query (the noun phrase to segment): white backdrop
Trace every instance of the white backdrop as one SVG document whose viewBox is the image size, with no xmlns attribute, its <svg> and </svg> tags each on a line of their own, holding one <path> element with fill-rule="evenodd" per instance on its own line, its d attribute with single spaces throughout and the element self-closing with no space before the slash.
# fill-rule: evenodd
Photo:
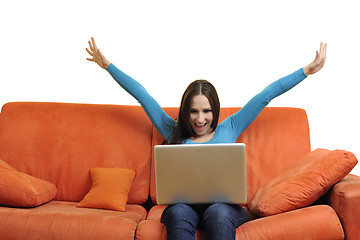
<svg viewBox="0 0 360 240">
<path fill-rule="evenodd" d="M 269 106 L 280 106 L 299 107 L 307 110 L 310 125 L 312 148 L 345 149 L 353 152 L 359 158 L 360 115 L 357 104 L 360 77 L 357 73 L 360 53 L 360 44 L 358 4 L 356 0 L 332 1 L 316 0 L 288 1 L 284 0 L 234 1 L 165 0 L 141 1 L 116 0 L 88 1 L 15 0 L 0 2 L 1 43 L 0 62 L 0 105 L 12 101 L 45 101 L 116 104 L 139 104 L 112 80 L 108 73 L 96 65 L 85 60 L 87 43 L 91 36 L 95 37 L 98 45 L 107 58 L 117 66 L 143 84 L 162 106 L 178 106 L 183 91 L 191 81 L 201 78 L 211 81 L 218 90 L 222 106 L 242 106 L 253 96 L 273 81 L 306 65 L 312 61 L 321 41 L 328 42 L 327 61 L 323 70 L 307 79 L 295 88 L 272 101 Z M 358 166 L 351 172 L 360 176 L 360 167 Z"/>
</svg>

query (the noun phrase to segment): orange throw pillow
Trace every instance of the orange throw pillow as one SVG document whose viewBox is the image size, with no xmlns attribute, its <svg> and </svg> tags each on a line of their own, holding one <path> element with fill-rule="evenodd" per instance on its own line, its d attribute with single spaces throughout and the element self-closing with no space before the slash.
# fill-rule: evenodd
<svg viewBox="0 0 360 240">
<path fill-rule="evenodd" d="M 90 172 L 92 180 L 92 186 L 89 192 L 85 196 L 77 205 L 77 207 L 98 208 L 103 209 L 107 209 L 121 211 L 125 211 L 125 207 L 127 202 L 129 190 L 130 190 L 131 183 L 135 175 L 135 171 L 128 169 L 106 168 L 91 168 Z"/>
<path fill-rule="evenodd" d="M 15 207 L 33 207 L 38 206 L 55 198 L 57 191 L 56 186 L 52 183 L 32 176 L 18 171 L 4 161 L 0 159 L 0 205 L 10 206 Z"/>
<path fill-rule="evenodd" d="M 357 163 L 355 155 L 350 152 L 342 150 L 337 150 L 331 151 L 324 149 L 317 149 L 302 158 L 292 167 L 258 189 L 249 205 L 252 212 L 258 216 L 268 216 L 296 209 L 310 205 L 317 200 L 331 188 L 336 183 L 346 176 Z"/>
</svg>

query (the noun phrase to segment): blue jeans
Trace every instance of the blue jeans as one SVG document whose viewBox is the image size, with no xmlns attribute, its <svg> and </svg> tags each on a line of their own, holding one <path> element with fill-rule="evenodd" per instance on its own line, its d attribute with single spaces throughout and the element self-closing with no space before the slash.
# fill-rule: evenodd
<svg viewBox="0 0 360 240">
<path fill-rule="evenodd" d="M 161 222 L 165 224 L 167 231 L 167 240 L 195 240 L 195 231 L 199 228 L 204 230 L 206 240 L 228 240 L 235 239 L 236 231 L 237 227 L 248 221 L 249 217 L 247 213 L 240 205 L 218 203 L 210 205 L 204 204 L 199 204 L 189 205 L 183 204 L 169 205 L 164 211 L 161 218 Z"/>
</svg>

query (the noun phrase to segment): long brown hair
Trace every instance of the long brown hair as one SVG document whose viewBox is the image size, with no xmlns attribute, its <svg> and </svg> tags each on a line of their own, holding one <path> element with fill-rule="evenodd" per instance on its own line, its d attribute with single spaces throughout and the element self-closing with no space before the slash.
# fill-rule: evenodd
<svg viewBox="0 0 360 240">
<path fill-rule="evenodd" d="M 211 109 L 213 116 L 213 120 L 211 126 L 213 132 L 216 128 L 218 123 L 220 107 L 220 104 L 217 92 L 214 86 L 209 82 L 205 80 L 196 80 L 190 84 L 185 91 L 182 98 L 179 111 L 178 120 L 173 136 L 170 143 L 173 144 L 183 143 L 185 139 L 196 136 L 196 135 L 191 126 L 189 121 L 190 113 L 190 104 L 193 97 L 197 95 L 205 95 L 209 101 Z"/>
</svg>

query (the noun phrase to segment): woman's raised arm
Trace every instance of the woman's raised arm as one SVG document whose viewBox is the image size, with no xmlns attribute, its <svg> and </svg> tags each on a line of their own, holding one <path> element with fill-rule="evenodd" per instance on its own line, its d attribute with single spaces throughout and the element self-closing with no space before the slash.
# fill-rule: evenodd
<svg viewBox="0 0 360 240">
<path fill-rule="evenodd" d="M 175 120 L 168 116 L 157 102 L 146 90 L 141 84 L 134 79 L 117 68 L 105 58 L 98 48 L 93 38 L 89 42 L 90 49 L 85 50 L 90 54 L 92 58 L 87 58 L 88 61 L 96 62 L 101 68 L 106 69 L 109 73 L 119 85 L 138 101 L 155 127 L 166 140 L 169 140 L 173 132 L 173 128 L 176 124 Z"/>
<path fill-rule="evenodd" d="M 234 138 L 236 139 L 256 118 L 260 113 L 268 104 L 271 100 L 293 88 L 303 80 L 309 75 L 317 72 L 324 66 L 326 58 L 326 52 L 327 44 L 320 43 L 320 50 L 316 52 L 316 56 L 315 60 L 308 65 L 291 74 L 280 79 L 272 83 L 259 93 L 250 100 L 243 108 L 223 121 L 224 125 L 232 126 L 233 132 L 235 133 Z"/>
</svg>

